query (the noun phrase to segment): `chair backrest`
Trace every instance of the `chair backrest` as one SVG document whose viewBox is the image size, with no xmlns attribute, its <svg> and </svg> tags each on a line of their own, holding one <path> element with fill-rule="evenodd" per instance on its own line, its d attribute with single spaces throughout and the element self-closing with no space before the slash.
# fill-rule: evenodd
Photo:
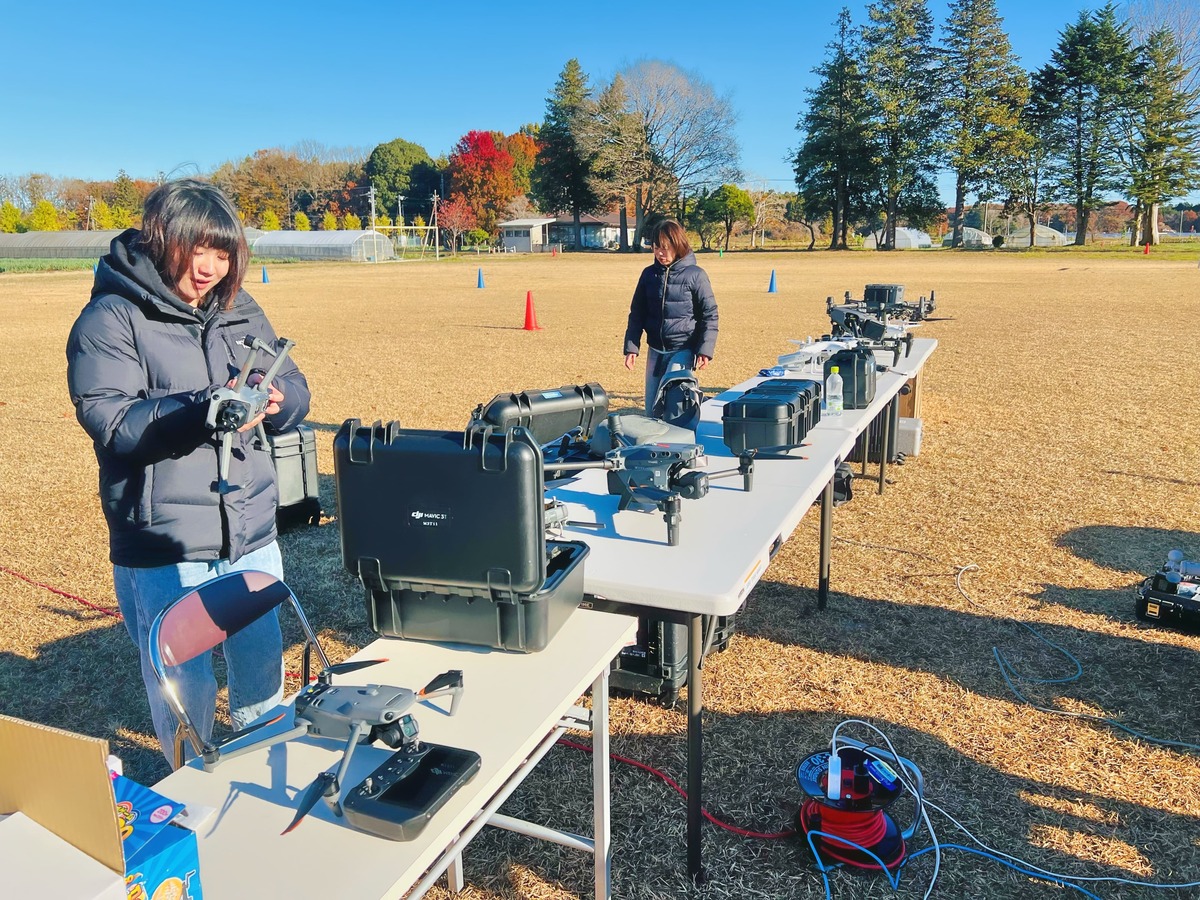
<svg viewBox="0 0 1200 900">
<path fill-rule="evenodd" d="M 286 601 L 290 603 L 305 633 L 307 642 L 316 650 L 322 669 L 330 665 L 295 595 L 286 584 L 269 574 L 260 571 L 248 570 L 219 576 L 182 595 L 162 610 L 151 624 L 148 640 L 148 657 L 164 696 L 197 755 L 204 753 L 204 743 L 182 704 L 165 668 L 182 664 L 213 648 Z M 182 762 L 181 746 L 177 738 L 176 767 Z"/>
</svg>

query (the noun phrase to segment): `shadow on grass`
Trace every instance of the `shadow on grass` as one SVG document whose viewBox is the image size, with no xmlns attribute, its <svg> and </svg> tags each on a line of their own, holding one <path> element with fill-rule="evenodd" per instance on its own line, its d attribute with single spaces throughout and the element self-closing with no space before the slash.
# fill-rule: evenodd
<svg viewBox="0 0 1200 900">
<path fill-rule="evenodd" d="M 997 647 L 1020 677 L 1016 686 L 1032 702 L 1047 708 L 1087 709 L 1140 732 L 1164 739 L 1195 742 L 1200 730 L 1200 708 L 1190 691 L 1179 691 L 1177 681 L 1163 678 L 1161 673 L 1194 671 L 1198 659 L 1195 649 L 1155 640 L 1161 629 L 1136 622 L 1131 591 L 1089 591 L 1048 585 L 1031 601 L 1053 602 L 1127 622 L 1146 634 L 1145 640 L 1044 623 L 1031 623 L 1044 638 L 1075 656 L 1084 672 L 1077 679 L 1054 685 L 1036 684 L 1036 680 L 1069 677 L 1076 671 L 1070 660 L 1008 617 L 1006 609 L 990 607 L 951 609 L 832 593 L 826 611 L 815 610 L 815 591 L 775 582 L 759 582 L 735 623 L 740 633 L 836 656 L 849 656 L 862 661 L 928 673 L 949 680 L 974 693 L 1019 702 L 1006 683 L 992 652 Z M 1118 740 L 1135 740 L 1119 729 L 1109 729 Z M 1021 619 L 1019 605 L 1012 610 Z"/>
<path fill-rule="evenodd" d="M 1169 550 L 1180 549 L 1188 559 L 1200 558 L 1200 533 L 1166 529 L 1125 526 L 1091 525 L 1070 530 L 1059 537 L 1056 543 L 1081 558 L 1108 569 L 1137 573 L 1143 577 L 1160 568 L 1165 563 Z"/>
</svg>

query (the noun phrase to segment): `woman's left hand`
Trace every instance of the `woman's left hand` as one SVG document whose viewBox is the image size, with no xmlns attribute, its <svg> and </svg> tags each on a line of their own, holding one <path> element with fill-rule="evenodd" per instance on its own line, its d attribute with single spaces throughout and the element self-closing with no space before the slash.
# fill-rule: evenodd
<svg viewBox="0 0 1200 900">
<path fill-rule="evenodd" d="M 702 355 L 696 355 L 696 366 L 697 370 L 701 370 L 705 368 L 710 361 L 710 357 Z"/>
</svg>

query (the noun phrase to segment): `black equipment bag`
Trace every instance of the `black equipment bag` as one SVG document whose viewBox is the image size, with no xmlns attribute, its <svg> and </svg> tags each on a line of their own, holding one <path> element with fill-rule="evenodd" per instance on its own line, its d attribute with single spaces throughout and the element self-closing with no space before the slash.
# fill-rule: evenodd
<svg viewBox="0 0 1200 900">
<path fill-rule="evenodd" d="M 867 408 L 876 396 L 877 364 L 873 351 L 865 346 L 857 346 L 852 348 L 845 348 L 832 355 L 824 364 L 824 376 L 827 380 L 833 366 L 837 366 L 843 381 L 843 405 L 845 410 Z"/>
<path fill-rule="evenodd" d="M 281 528 L 294 524 L 315 524 L 320 521 L 321 512 L 315 431 L 309 426 L 301 423 L 296 429 L 279 434 L 264 431 L 273 464 L 275 468 L 278 493 L 277 520 Z"/>
<path fill-rule="evenodd" d="M 694 370 L 682 369 L 666 373 L 660 381 L 651 411 L 651 416 L 676 427 L 695 432 L 700 418 L 700 407 L 706 398 L 700 388 Z"/>
<path fill-rule="evenodd" d="M 739 455 L 753 450 L 796 447 L 800 445 L 807 434 L 819 422 L 821 386 L 816 382 L 806 379 L 770 379 L 759 384 L 726 403 L 722 411 L 723 440 L 732 453 Z"/>
<path fill-rule="evenodd" d="M 540 446 L 553 442 L 575 429 L 580 429 L 582 441 L 588 440 L 598 425 L 605 420 L 608 410 L 608 399 L 604 388 L 595 382 L 582 385 L 573 385 L 550 389 L 497 395 L 486 404 L 480 404 L 473 413 L 468 429 L 491 425 L 495 431 L 504 431 L 516 426 L 527 428 Z"/>
<path fill-rule="evenodd" d="M 400 428 L 397 422 L 365 426 L 355 419 L 345 421 L 333 443 L 342 556 L 345 567 L 365 585 L 370 625 L 380 635 L 439 641 L 454 641 L 527 652 L 543 649 L 583 598 L 583 562 L 589 549 L 580 542 L 547 542 L 545 535 L 542 454 L 533 436 L 524 427 L 490 435 L 483 431 L 447 432 Z"/>
</svg>

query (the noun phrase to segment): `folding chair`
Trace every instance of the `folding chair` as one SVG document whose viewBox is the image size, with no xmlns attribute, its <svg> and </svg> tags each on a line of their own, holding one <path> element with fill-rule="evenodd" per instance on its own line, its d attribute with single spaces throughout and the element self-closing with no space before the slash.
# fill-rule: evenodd
<svg viewBox="0 0 1200 900">
<path fill-rule="evenodd" d="M 222 747 L 279 718 L 244 729 L 217 743 L 203 740 L 183 705 L 165 667 L 180 665 L 213 648 L 289 599 L 306 637 L 303 661 L 302 685 L 309 683 L 311 651 L 315 648 L 322 669 L 329 668 L 329 662 L 295 595 L 286 584 L 269 574 L 259 571 L 247 570 L 219 576 L 179 597 L 160 612 L 151 625 L 148 641 L 149 660 L 165 699 L 177 720 L 174 744 L 174 769 L 183 766 L 184 738 L 190 742 L 195 753 L 202 758 L 206 769 L 214 766 L 221 757 Z"/>
</svg>

